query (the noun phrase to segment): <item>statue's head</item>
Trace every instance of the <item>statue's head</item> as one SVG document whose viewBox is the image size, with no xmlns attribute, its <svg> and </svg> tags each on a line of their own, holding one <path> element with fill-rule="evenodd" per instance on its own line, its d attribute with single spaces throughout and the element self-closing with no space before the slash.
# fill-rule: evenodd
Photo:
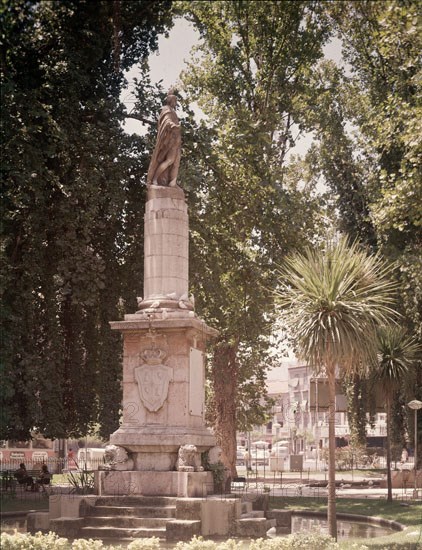
<svg viewBox="0 0 422 550">
<path fill-rule="evenodd" d="M 166 100 L 166 104 L 174 108 L 176 107 L 177 101 L 176 91 L 174 88 L 170 88 L 168 92 Z"/>
</svg>

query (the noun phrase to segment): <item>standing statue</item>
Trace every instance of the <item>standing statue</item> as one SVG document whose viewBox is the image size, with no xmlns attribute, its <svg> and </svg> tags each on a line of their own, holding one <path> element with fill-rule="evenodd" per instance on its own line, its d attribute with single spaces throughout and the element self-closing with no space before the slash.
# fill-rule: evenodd
<svg viewBox="0 0 422 550">
<path fill-rule="evenodd" d="M 175 110 L 177 99 L 172 90 L 169 90 L 166 100 L 166 105 L 163 106 L 158 121 L 158 131 L 156 144 L 153 153 L 147 175 L 147 185 L 176 186 L 176 182 L 180 163 L 181 153 L 181 127 Z"/>
</svg>

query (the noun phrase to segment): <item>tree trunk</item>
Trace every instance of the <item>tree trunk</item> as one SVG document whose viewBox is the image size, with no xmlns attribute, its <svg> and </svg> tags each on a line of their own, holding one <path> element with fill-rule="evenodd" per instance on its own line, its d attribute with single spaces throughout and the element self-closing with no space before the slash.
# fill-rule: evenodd
<svg viewBox="0 0 422 550">
<path fill-rule="evenodd" d="M 217 441 L 222 450 L 222 459 L 224 464 L 229 471 L 231 477 L 237 476 L 236 465 L 236 414 L 237 392 L 237 384 L 238 374 L 236 357 L 237 349 L 237 343 L 220 342 L 215 348 L 214 355 L 214 359 L 211 373 L 214 392 L 215 424 L 214 428 Z"/>
<path fill-rule="evenodd" d="M 336 384 L 335 375 L 335 365 L 331 363 L 327 365 L 327 373 L 329 392 L 328 423 L 329 443 L 328 468 L 328 526 L 330 536 L 337 540 L 336 502 L 335 469 L 335 388 Z"/>
<path fill-rule="evenodd" d="M 387 397 L 386 404 L 386 456 L 387 478 L 387 490 L 388 488 L 387 497 L 387 502 L 391 503 L 393 499 L 392 496 L 392 490 L 391 467 L 391 455 L 390 434 L 391 412 L 391 404 L 390 399 L 391 398 Z"/>
</svg>

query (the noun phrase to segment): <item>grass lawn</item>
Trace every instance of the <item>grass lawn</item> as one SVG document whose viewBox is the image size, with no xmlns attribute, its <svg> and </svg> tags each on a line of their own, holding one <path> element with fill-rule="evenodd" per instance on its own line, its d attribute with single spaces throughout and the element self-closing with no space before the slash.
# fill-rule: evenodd
<svg viewBox="0 0 422 550">
<path fill-rule="evenodd" d="M 350 499 L 342 498 L 337 500 L 337 512 L 373 516 L 396 521 L 408 527 L 404 530 L 388 536 L 366 539 L 352 539 L 339 541 L 341 548 L 345 550 L 351 550 L 356 543 L 364 544 L 371 550 L 383 549 L 394 550 L 422 550 L 422 502 L 405 506 L 396 501 L 390 504 L 384 499 Z M 275 497 L 270 499 L 270 507 L 274 508 L 285 509 L 305 510 L 319 512 L 327 512 L 326 500 L 319 500 L 303 497 Z"/>
</svg>

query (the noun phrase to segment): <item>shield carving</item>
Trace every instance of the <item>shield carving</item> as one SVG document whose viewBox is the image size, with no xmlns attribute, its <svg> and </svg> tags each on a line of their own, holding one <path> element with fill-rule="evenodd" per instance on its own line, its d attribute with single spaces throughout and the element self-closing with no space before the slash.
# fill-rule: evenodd
<svg viewBox="0 0 422 550">
<path fill-rule="evenodd" d="M 138 386 L 141 400 L 144 405 L 149 411 L 154 412 L 158 411 L 162 406 L 164 402 L 167 398 L 169 382 L 172 380 L 173 372 L 172 368 L 161 364 L 159 365 L 149 365 L 145 364 L 135 369 L 135 376 Z"/>
</svg>

